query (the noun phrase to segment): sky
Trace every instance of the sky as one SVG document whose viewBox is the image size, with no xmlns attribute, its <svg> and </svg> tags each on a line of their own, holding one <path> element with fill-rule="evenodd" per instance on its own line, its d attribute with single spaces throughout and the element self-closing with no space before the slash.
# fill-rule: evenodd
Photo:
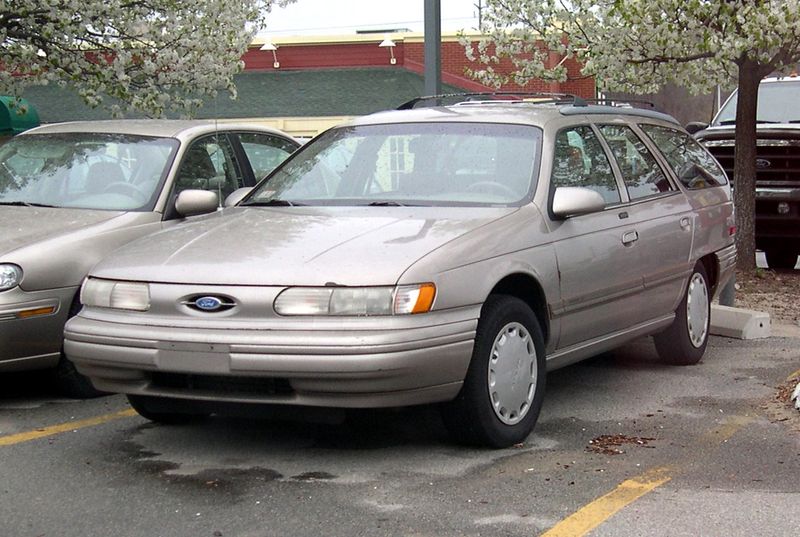
<svg viewBox="0 0 800 537">
<path fill-rule="evenodd" d="M 343 35 L 352 34 L 359 30 L 398 28 L 407 28 L 415 32 L 422 32 L 424 28 L 424 0 L 298 0 L 284 8 L 275 7 L 268 16 L 266 29 L 258 35 L 273 37 L 295 35 Z M 477 27 L 477 10 L 475 6 L 480 0 L 441 0 L 442 32 L 456 31 L 462 29 L 471 30 Z"/>
</svg>

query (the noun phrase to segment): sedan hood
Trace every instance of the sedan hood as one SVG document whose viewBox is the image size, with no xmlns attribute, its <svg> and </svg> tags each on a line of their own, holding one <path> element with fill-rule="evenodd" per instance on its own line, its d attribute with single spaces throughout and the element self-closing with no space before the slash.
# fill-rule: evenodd
<svg viewBox="0 0 800 537">
<path fill-rule="evenodd" d="M 160 282 L 233 285 L 393 285 L 408 267 L 431 251 L 460 236 L 518 210 L 513 208 L 370 207 L 248 208 L 236 207 L 138 240 L 119 250 L 94 268 L 92 275 L 102 278 Z"/>
<path fill-rule="evenodd" d="M 25 207 L 11 206 L 0 206 L 0 256 L 7 254 L 17 249 L 83 229 L 89 226 L 110 220 L 123 213 L 113 211 L 78 209 Z"/>
</svg>

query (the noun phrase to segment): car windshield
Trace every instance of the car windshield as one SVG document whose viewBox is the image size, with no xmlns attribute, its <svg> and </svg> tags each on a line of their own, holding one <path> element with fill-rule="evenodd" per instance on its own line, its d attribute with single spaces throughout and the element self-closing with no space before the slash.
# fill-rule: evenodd
<svg viewBox="0 0 800 537">
<path fill-rule="evenodd" d="M 81 133 L 59 133 L 55 134 L 33 134 L 16 137 L 0 147 L 0 205 L 25 205 L 132 211 L 152 210 L 166 169 L 180 143 L 174 139 L 115 134 Z"/>
<path fill-rule="evenodd" d="M 535 187 L 535 171 L 541 144 L 541 130 L 531 126 L 478 123 L 438 123 L 401 123 L 338 128 L 325 133 L 304 148 L 257 188 L 242 205 L 290 205 L 457 206 L 520 205 Z"/>
<path fill-rule="evenodd" d="M 800 80 L 785 80 L 778 82 L 762 82 L 759 87 L 758 97 L 757 122 L 766 123 L 777 123 L 800 122 L 800 107 L 794 106 L 800 99 Z M 732 96 L 720 110 L 713 124 L 718 125 L 734 124 L 736 119 L 737 102 L 738 90 Z"/>
</svg>

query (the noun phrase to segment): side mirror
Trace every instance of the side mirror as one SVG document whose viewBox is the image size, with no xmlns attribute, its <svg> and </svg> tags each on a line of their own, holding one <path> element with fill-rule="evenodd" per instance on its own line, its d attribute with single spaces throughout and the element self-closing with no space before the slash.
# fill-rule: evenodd
<svg viewBox="0 0 800 537">
<path fill-rule="evenodd" d="M 185 190 L 179 193 L 175 202 L 175 209 L 181 216 L 186 217 L 211 213 L 217 210 L 219 205 L 219 199 L 216 193 L 210 191 L 189 189 L 191 190 Z"/>
<path fill-rule="evenodd" d="M 552 204 L 552 214 L 559 218 L 564 218 L 601 211 L 605 208 L 606 202 L 600 194 L 593 190 L 582 187 L 558 187 L 554 194 Z"/>
<path fill-rule="evenodd" d="M 223 207 L 230 207 L 235 205 L 239 203 L 246 196 L 252 191 L 252 187 L 243 187 L 237 189 L 227 196 L 224 202 Z"/>
<path fill-rule="evenodd" d="M 689 134 L 693 135 L 702 130 L 708 128 L 709 124 L 707 123 L 695 121 L 696 122 L 690 122 L 686 124 L 685 129 Z"/>
</svg>

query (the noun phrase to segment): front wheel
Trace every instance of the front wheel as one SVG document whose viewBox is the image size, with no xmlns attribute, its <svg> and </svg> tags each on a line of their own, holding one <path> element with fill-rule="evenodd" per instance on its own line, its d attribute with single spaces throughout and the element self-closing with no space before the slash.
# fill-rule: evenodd
<svg viewBox="0 0 800 537">
<path fill-rule="evenodd" d="M 686 288 L 684 296 L 676 312 L 674 321 L 665 331 L 654 336 L 655 345 L 660 358 L 663 362 L 676 365 L 694 365 L 700 361 L 707 345 L 710 325 L 710 305 L 711 299 L 707 275 L 702 263 L 698 262 L 693 271 Z"/>
<path fill-rule="evenodd" d="M 469 444 L 500 448 L 507 447 L 524 441 L 534 428 L 543 400 L 546 374 L 545 365 L 544 338 L 537 318 L 529 306 L 519 298 L 503 295 L 489 296 L 482 309 L 472 356 L 463 386 L 456 399 L 441 408 L 446 427 L 457 440 Z"/>
</svg>

